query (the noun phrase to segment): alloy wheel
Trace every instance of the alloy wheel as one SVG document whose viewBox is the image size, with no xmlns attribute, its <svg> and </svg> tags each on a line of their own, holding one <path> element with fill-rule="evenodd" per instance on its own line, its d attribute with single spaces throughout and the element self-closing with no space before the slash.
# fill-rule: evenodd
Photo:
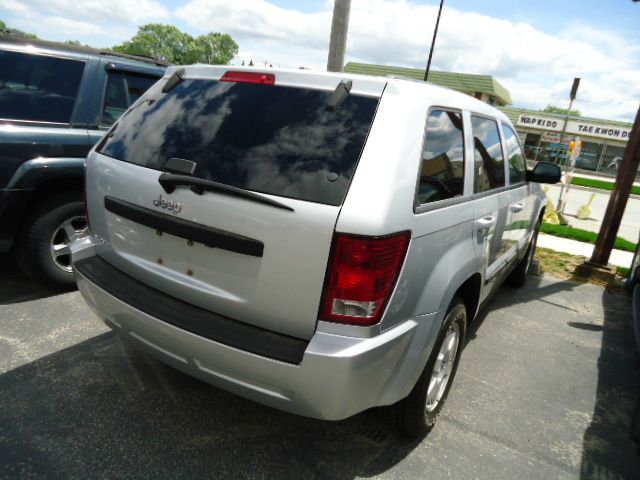
<svg viewBox="0 0 640 480">
<path fill-rule="evenodd" d="M 50 243 L 50 253 L 53 263 L 62 270 L 69 273 L 72 272 L 70 244 L 74 241 L 88 235 L 88 228 L 87 221 L 85 216 L 76 216 L 66 220 L 54 230 Z"/>
<path fill-rule="evenodd" d="M 443 398 L 453 370 L 459 345 L 460 333 L 460 328 L 458 322 L 453 322 L 446 334 L 439 351 L 433 369 L 427 392 L 425 409 L 429 413 L 435 410 Z"/>
</svg>

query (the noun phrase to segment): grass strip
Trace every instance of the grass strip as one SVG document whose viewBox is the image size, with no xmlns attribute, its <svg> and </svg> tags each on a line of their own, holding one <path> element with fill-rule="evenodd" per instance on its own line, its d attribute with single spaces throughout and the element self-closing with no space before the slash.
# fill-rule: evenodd
<svg viewBox="0 0 640 480">
<path fill-rule="evenodd" d="M 573 177 L 572 182 L 573 185 L 601 189 L 611 191 L 616 183 L 610 181 L 595 179 L 580 177 Z M 631 193 L 636 195 L 640 195 L 640 186 L 633 186 Z"/>
<path fill-rule="evenodd" d="M 572 227 L 567 225 L 555 225 L 548 223 L 542 223 L 540 231 L 543 233 L 592 244 L 595 244 L 598 236 L 598 233 Z M 632 252 L 636 252 L 637 244 L 620 237 L 616 237 L 614 248 L 620 250 Z"/>
<path fill-rule="evenodd" d="M 621 276 L 624 277 L 628 277 L 630 273 L 631 269 L 626 267 L 624 267 L 616 266 L 616 273 Z"/>
<path fill-rule="evenodd" d="M 623 278 L 628 275 L 628 269 L 621 267 L 616 267 L 616 276 L 612 282 L 607 281 L 597 276 L 591 276 L 585 277 L 580 274 L 578 267 L 584 263 L 586 259 L 585 257 L 568 254 L 538 247 L 536 250 L 536 256 L 540 262 L 541 268 L 544 273 L 560 279 L 567 279 L 578 282 L 585 283 L 590 283 L 606 287 L 614 291 L 623 292 Z"/>
</svg>

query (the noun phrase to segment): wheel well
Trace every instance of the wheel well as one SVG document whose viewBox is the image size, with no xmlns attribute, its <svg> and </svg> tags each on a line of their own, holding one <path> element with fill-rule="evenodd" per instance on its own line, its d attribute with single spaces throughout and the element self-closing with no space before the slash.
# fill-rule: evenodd
<svg viewBox="0 0 640 480">
<path fill-rule="evenodd" d="M 33 192 L 31 198 L 32 199 L 29 206 L 39 202 L 41 198 L 50 195 L 61 193 L 73 192 L 75 191 L 79 193 L 83 192 L 83 181 L 81 177 L 77 178 L 59 179 L 45 182 L 37 187 Z"/>
<path fill-rule="evenodd" d="M 475 273 L 464 282 L 458 289 L 456 293 L 462 299 L 467 311 L 468 322 L 471 322 L 475 316 L 478 306 L 480 295 L 482 277 L 479 273 Z"/>
<path fill-rule="evenodd" d="M 35 209 L 47 199 L 45 198 L 58 194 L 75 192 L 81 194 L 83 190 L 83 181 L 81 177 L 79 178 L 74 178 L 58 179 L 45 182 L 36 187 L 32 193 L 29 201 L 25 207 L 25 212 L 28 214 L 24 216 L 21 223 L 18 227 L 17 231 L 19 235 L 21 234 L 26 220 Z"/>
</svg>

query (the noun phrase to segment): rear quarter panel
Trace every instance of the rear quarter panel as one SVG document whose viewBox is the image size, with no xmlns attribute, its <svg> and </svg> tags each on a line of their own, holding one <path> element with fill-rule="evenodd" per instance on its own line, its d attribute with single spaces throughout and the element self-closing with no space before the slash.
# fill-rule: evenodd
<svg viewBox="0 0 640 480">
<path fill-rule="evenodd" d="M 374 123 L 336 226 L 338 232 L 366 235 L 385 235 L 410 229 L 412 237 L 406 259 L 395 290 L 381 324 L 381 330 L 386 330 L 408 319 L 445 310 L 458 287 L 472 275 L 482 271 L 482 266 L 475 253 L 473 239 L 473 206 L 468 202 L 416 214 L 413 209 L 427 113 L 430 107 L 437 106 L 461 109 L 459 94 L 443 89 L 423 89 L 424 85 L 405 81 L 400 85 L 391 81 L 384 91 Z M 466 171 L 472 172 L 473 151 L 466 145 Z"/>
<path fill-rule="evenodd" d="M 471 276 L 482 272 L 482 259 L 476 255 L 473 233 L 474 206 L 468 201 L 446 207 L 434 203 L 432 209 L 423 213 L 414 213 L 414 201 L 422 154 L 425 124 L 429 108 L 439 106 L 461 109 L 459 94 L 439 89 L 425 89 L 419 84 L 415 86 L 407 82 L 399 87 L 390 81 L 381 99 L 376 118 L 336 226 L 338 232 L 368 235 L 387 235 L 398 231 L 411 230 L 411 241 L 397 285 L 379 327 L 380 331 L 387 331 L 410 319 L 418 324 L 404 358 L 397 365 L 389 383 L 378 400 L 379 404 L 391 404 L 408 394 L 423 369 L 442 324 L 446 309 L 458 288 Z M 465 141 L 465 166 L 467 181 L 472 171 L 473 151 Z M 470 183 L 465 181 L 468 192 Z"/>
</svg>

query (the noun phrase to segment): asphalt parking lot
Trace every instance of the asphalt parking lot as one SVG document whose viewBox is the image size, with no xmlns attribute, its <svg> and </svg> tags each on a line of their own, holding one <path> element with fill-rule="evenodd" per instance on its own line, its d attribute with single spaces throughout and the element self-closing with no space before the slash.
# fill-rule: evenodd
<svg viewBox="0 0 640 480">
<path fill-rule="evenodd" d="M 41 289 L 24 279 L 7 258 L 0 258 L 0 478 L 332 478 L 397 478 L 526 479 L 579 478 L 616 479 L 640 478 L 637 453 L 629 432 L 640 386 L 640 371 L 634 351 L 629 296 L 609 293 L 600 287 L 532 276 L 523 290 L 503 288 L 474 323 L 450 397 L 438 424 L 427 437 L 410 443 L 396 436 L 385 409 L 374 409 L 341 422 L 329 423 L 298 417 L 244 400 L 191 378 L 149 358 L 124 344 L 90 313 L 77 292 L 58 294 Z"/>
</svg>

